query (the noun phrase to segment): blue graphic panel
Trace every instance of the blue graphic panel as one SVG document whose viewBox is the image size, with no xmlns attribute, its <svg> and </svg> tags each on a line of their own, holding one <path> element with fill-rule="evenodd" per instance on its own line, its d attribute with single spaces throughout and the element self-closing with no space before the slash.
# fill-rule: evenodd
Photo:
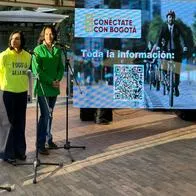
<svg viewBox="0 0 196 196">
<path fill-rule="evenodd" d="M 131 10 L 109 9 L 82 9 L 76 8 L 75 11 L 75 37 L 92 37 L 113 38 L 141 38 L 141 10 Z"/>
</svg>

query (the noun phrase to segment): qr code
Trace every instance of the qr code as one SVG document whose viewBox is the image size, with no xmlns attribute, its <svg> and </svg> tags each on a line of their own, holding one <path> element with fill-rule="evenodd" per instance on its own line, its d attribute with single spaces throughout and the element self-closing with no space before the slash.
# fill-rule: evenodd
<svg viewBox="0 0 196 196">
<path fill-rule="evenodd" d="M 142 101 L 143 99 L 144 80 L 144 76 L 143 65 L 133 65 L 118 64 L 114 65 L 114 98 L 115 100 L 134 101 Z"/>
</svg>

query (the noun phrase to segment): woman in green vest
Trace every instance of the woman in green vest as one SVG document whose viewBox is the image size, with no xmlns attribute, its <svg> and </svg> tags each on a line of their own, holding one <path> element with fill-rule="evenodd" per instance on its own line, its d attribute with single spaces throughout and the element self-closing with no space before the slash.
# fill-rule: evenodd
<svg viewBox="0 0 196 196">
<path fill-rule="evenodd" d="M 34 92 L 38 97 L 38 101 L 40 108 L 41 115 L 39 119 L 38 128 L 38 152 L 41 154 L 48 155 L 49 153 L 46 147 L 46 145 L 50 148 L 55 148 L 58 146 L 53 142 L 52 133 L 51 135 L 52 115 L 53 111 L 56 101 L 57 97 L 60 93 L 60 82 L 64 74 L 64 66 L 62 60 L 62 55 L 61 57 L 62 52 L 59 48 L 54 45 L 57 36 L 56 31 L 53 26 L 49 26 L 44 27 L 40 35 L 39 40 L 39 44 L 34 50 L 32 65 L 33 72 L 38 78 L 34 86 Z"/>
</svg>

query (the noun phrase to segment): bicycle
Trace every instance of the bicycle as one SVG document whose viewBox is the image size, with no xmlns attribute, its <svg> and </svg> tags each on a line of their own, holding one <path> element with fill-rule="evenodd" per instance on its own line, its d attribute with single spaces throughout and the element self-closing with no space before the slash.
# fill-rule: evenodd
<svg viewBox="0 0 196 196">
<path fill-rule="evenodd" d="M 159 88 L 160 90 L 160 85 L 161 77 L 160 68 L 158 64 L 158 63 L 153 60 L 154 61 L 146 61 L 147 63 L 146 62 L 145 78 L 146 82 L 150 85 L 150 91 L 152 88 L 152 86 L 154 86 L 158 92 Z"/>
<path fill-rule="evenodd" d="M 155 72 L 154 70 L 155 74 L 155 87 L 158 92 L 160 90 L 161 76 L 161 70 L 160 63 L 158 60 L 155 64 L 154 62 L 154 68 Z"/>
<path fill-rule="evenodd" d="M 168 94 L 169 96 L 169 106 L 172 107 L 173 107 L 174 101 L 174 96 L 175 84 L 174 80 L 175 82 L 175 74 L 176 66 L 173 60 L 169 59 L 171 60 L 167 60 L 167 70 L 165 71 L 162 70 L 163 78 L 162 82 L 163 86 L 163 95 L 164 95 Z"/>
</svg>

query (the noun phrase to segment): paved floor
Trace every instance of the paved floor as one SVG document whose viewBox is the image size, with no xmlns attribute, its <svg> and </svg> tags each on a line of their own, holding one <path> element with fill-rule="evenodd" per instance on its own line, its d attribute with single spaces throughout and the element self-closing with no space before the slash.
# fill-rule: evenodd
<svg viewBox="0 0 196 196">
<path fill-rule="evenodd" d="M 92 122 L 81 122 L 79 118 L 79 110 L 70 106 L 69 113 L 69 141 L 71 141 L 71 145 L 86 145 L 86 150 L 74 148 L 70 150 L 72 156 L 76 161 L 71 163 L 69 154 L 67 149 L 50 150 L 50 156 L 39 156 L 41 162 L 54 162 L 58 163 L 63 162 L 63 167 L 49 166 L 42 166 L 38 167 L 37 185 L 32 183 L 34 175 L 33 166 L 12 166 L 4 162 L 0 162 L 0 185 L 10 184 L 15 185 L 15 189 L 10 193 L 4 191 L 0 191 L 0 195 L 33 196 L 60 196 L 64 195 L 69 196 L 152 196 L 196 196 L 196 126 L 195 122 L 186 122 L 180 119 L 174 114 L 170 112 L 121 109 L 113 111 L 114 117 L 114 121 L 109 125 L 97 125 Z M 35 150 L 35 107 L 29 107 L 27 114 L 27 127 L 26 131 L 27 145 L 27 162 L 33 161 Z M 58 145 L 63 147 L 65 140 L 65 105 L 58 105 L 55 110 L 53 127 L 54 139 Z"/>
</svg>

